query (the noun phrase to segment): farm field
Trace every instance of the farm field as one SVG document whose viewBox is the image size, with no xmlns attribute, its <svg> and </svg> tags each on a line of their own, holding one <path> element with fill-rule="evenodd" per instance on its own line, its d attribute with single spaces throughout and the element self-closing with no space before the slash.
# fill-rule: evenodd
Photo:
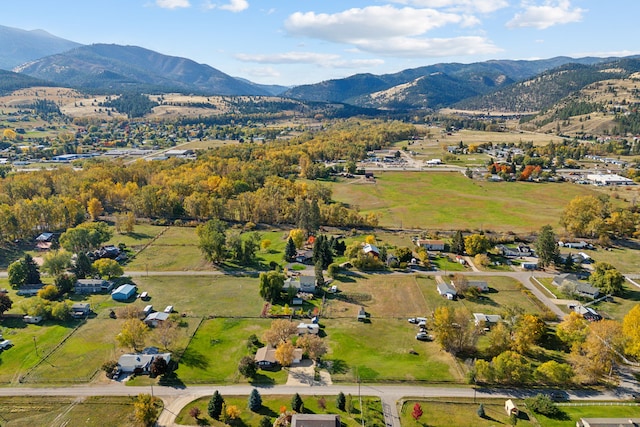
<svg viewBox="0 0 640 427">
<path fill-rule="evenodd" d="M 107 425 L 115 427 L 127 427 L 135 424 L 133 417 L 134 406 L 132 397 L 88 397 L 82 400 L 72 397 L 46 397 L 40 396 L 36 399 L 30 397 L 0 397 L 0 411 L 4 425 L 15 427 L 48 426 L 74 426 L 101 427 L 105 425 L 105 420 L 109 420 Z"/>
<path fill-rule="evenodd" d="M 481 182 L 470 180 L 460 173 L 418 172 L 377 172 L 375 183 L 358 183 L 351 181 L 342 181 L 330 184 L 334 199 L 360 208 L 363 213 L 376 213 L 380 215 L 380 225 L 388 227 L 434 229 L 489 230 L 499 232 L 527 233 L 539 230 L 542 225 L 550 224 L 558 230 L 558 219 L 565 205 L 575 196 L 597 194 L 593 187 L 562 183 Z"/>
<path fill-rule="evenodd" d="M 267 416 L 273 421 L 279 414 L 282 407 L 291 409 L 291 396 L 285 395 L 263 395 L 262 399 L 263 407 L 255 413 L 246 408 L 248 396 L 223 396 L 227 405 L 236 405 L 241 411 L 239 425 L 250 427 L 257 427 L 262 417 Z M 312 395 L 314 396 L 301 396 L 304 404 L 303 414 L 338 414 L 343 427 L 357 427 L 361 425 L 362 420 L 360 416 L 361 412 L 357 397 L 353 397 L 354 411 L 352 415 L 340 410 L 335 406 L 336 396 Z M 211 395 L 196 400 L 190 403 L 181 410 L 176 419 L 176 423 L 182 425 L 194 425 L 194 419 L 188 415 L 192 406 L 201 409 L 201 419 L 204 425 L 218 426 L 223 427 L 223 423 L 209 417 L 207 413 L 207 405 Z M 381 402 L 378 398 L 363 396 L 364 417 L 365 425 L 373 427 L 384 426 L 384 421 Z M 325 403 L 325 409 L 319 405 L 323 399 Z"/>
</svg>

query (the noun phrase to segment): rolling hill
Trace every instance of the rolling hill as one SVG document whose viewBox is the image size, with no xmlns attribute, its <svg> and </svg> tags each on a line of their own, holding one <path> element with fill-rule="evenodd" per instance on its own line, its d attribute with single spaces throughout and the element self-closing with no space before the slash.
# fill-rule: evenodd
<svg viewBox="0 0 640 427">
<path fill-rule="evenodd" d="M 94 44 L 73 49 L 69 51 L 46 57 L 18 67 L 14 71 L 37 78 L 54 82 L 60 85 L 88 91 L 115 92 L 129 91 L 180 92 L 219 95 L 272 95 L 269 91 L 255 84 L 232 77 L 210 66 L 184 58 L 169 56 L 136 46 L 124 46 L 112 44 Z"/>
<path fill-rule="evenodd" d="M 82 46 L 78 43 L 60 38 L 41 30 L 28 31 L 4 26 L 0 26 L 0 69 L 10 70 L 21 64 Z"/>
</svg>

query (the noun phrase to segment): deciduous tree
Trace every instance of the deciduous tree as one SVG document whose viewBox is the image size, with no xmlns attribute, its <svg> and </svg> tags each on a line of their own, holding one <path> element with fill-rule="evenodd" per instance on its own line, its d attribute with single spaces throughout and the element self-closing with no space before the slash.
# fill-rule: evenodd
<svg viewBox="0 0 640 427">
<path fill-rule="evenodd" d="M 152 396 L 148 394 L 139 394 L 134 403 L 134 416 L 137 421 L 145 426 L 152 426 L 155 422 L 159 413 L 159 409 L 157 404 L 158 398 Z"/>
<path fill-rule="evenodd" d="M 573 311 L 569 315 L 565 316 L 562 322 L 556 327 L 556 334 L 559 339 L 569 347 L 580 346 L 585 340 L 589 330 L 587 320 L 581 315 Z"/>
<path fill-rule="evenodd" d="M 204 224 L 200 225 L 195 229 L 199 240 L 198 245 L 206 260 L 214 263 L 218 263 L 225 259 L 226 252 L 226 243 L 225 224 L 221 221 L 217 219 L 213 219 Z"/>
<path fill-rule="evenodd" d="M 284 274 L 273 271 L 259 273 L 259 295 L 266 301 L 273 303 L 279 298 L 284 286 Z"/>
<path fill-rule="evenodd" d="M 50 276 L 55 277 L 61 274 L 67 270 L 71 266 L 71 262 L 72 254 L 64 250 L 60 250 L 56 251 L 52 251 L 47 253 L 43 256 L 43 263 L 41 267 L 42 271 L 46 273 Z"/>
<path fill-rule="evenodd" d="M 100 215 L 104 212 L 104 209 L 100 200 L 94 197 L 87 202 L 87 212 L 88 212 L 91 219 L 93 221 L 97 220 Z"/>
<path fill-rule="evenodd" d="M 144 347 L 145 339 L 149 332 L 149 328 L 145 323 L 138 319 L 126 319 L 120 332 L 116 337 L 118 344 L 122 347 L 130 348 L 136 351 L 140 350 Z"/>
<path fill-rule="evenodd" d="M 246 378 L 252 378 L 256 375 L 258 368 L 257 364 L 254 358 L 250 356 L 245 356 L 241 358 L 241 359 L 238 365 L 238 370 L 240 374 Z"/>
<path fill-rule="evenodd" d="M 272 322 L 270 329 L 264 332 L 263 340 L 270 345 L 275 347 L 282 343 L 289 341 L 291 337 L 297 333 L 297 325 L 293 322 L 283 319 L 277 319 Z"/>
<path fill-rule="evenodd" d="M 626 353 L 636 357 L 640 357 L 640 304 L 636 304 L 623 318 L 622 329 L 625 339 L 625 351 Z"/>
<path fill-rule="evenodd" d="M 303 349 L 304 353 L 308 355 L 311 360 L 317 360 L 327 353 L 328 349 L 326 344 L 323 339 L 316 335 L 308 334 L 301 337 L 297 340 L 297 345 Z"/>
<path fill-rule="evenodd" d="M 107 258 L 103 258 L 95 261 L 92 265 L 93 270 L 97 272 L 101 277 L 106 277 L 107 279 L 111 279 L 115 277 L 120 277 L 124 272 L 122 266 L 116 261 L 112 259 Z"/>
<path fill-rule="evenodd" d="M 547 384 L 560 385 L 565 385 L 570 384 L 574 375 L 573 369 L 569 364 L 556 362 L 554 359 L 540 364 L 534 371 L 534 376 L 537 381 Z"/>
<path fill-rule="evenodd" d="M 470 314 L 465 309 L 459 308 L 454 310 L 446 306 L 441 306 L 436 309 L 434 313 L 434 331 L 436 335 L 436 340 L 445 351 L 456 354 L 464 350 L 469 350 L 474 348 L 478 338 L 478 329 L 475 325 Z"/>
<path fill-rule="evenodd" d="M 560 218 L 560 223 L 565 229 L 569 233 L 577 237 L 597 237 L 605 230 L 605 221 L 609 212 L 609 204 L 608 200 L 588 195 L 586 196 L 577 196 L 570 201 L 563 211 Z"/>
<path fill-rule="evenodd" d="M 289 342 L 283 342 L 277 346 L 275 353 L 275 357 L 279 364 L 284 367 L 288 367 L 292 364 L 294 357 L 294 346 Z"/>
<path fill-rule="evenodd" d="M 491 248 L 491 244 L 489 240 L 485 235 L 477 234 L 471 234 L 464 238 L 465 247 L 466 251 L 469 256 L 474 256 L 478 254 L 487 252 Z"/>
<path fill-rule="evenodd" d="M 521 354 L 528 352 L 532 345 L 537 344 L 540 339 L 543 335 L 545 330 L 545 323 L 537 316 L 529 314 L 525 314 L 519 320 L 514 329 L 512 336 L 513 339 L 511 348 Z"/>
<path fill-rule="evenodd" d="M 623 286 L 625 280 L 623 275 L 611 264 L 604 262 L 599 262 L 594 265 L 594 270 L 589 277 L 589 282 L 598 288 L 604 293 L 614 295 L 622 292 Z"/>
<path fill-rule="evenodd" d="M 1 293 L 0 296 L 0 317 L 3 317 L 5 312 L 11 309 L 13 304 L 13 303 L 9 296 L 5 293 Z"/>
</svg>

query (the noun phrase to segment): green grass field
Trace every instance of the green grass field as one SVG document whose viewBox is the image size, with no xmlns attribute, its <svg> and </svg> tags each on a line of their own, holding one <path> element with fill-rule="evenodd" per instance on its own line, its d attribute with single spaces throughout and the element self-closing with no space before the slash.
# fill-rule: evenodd
<svg viewBox="0 0 640 427">
<path fill-rule="evenodd" d="M 569 200 L 578 195 L 595 194 L 596 190 L 591 187 L 564 183 L 483 182 L 470 180 L 459 173 L 415 172 L 376 172 L 376 183 L 357 184 L 346 181 L 331 184 L 334 199 L 355 206 L 359 206 L 363 213 L 375 212 L 381 215 L 380 225 L 391 227 L 437 229 L 458 229 L 526 232 L 537 231 L 541 226 L 549 224 L 558 229 L 558 219 L 562 210 Z"/>
<path fill-rule="evenodd" d="M 262 395 L 263 407 L 255 413 L 247 408 L 247 402 L 248 396 L 223 396 L 227 405 L 236 405 L 241 411 L 240 419 L 233 424 L 248 427 L 257 427 L 262 417 L 267 416 L 273 422 L 279 414 L 282 407 L 291 409 L 291 396 L 279 395 Z M 337 409 L 335 404 L 336 396 L 331 396 L 315 395 L 311 396 L 301 396 L 304 404 L 303 414 L 338 414 L 343 427 L 359 427 L 361 423 L 361 413 L 357 397 L 353 398 L 354 410 L 352 414 Z M 196 400 L 190 403 L 181 410 L 176 419 L 176 423 L 182 425 L 195 425 L 195 420 L 188 415 L 191 408 L 196 407 L 200 409 L 202 414 L 200 417 L 202 424 L 222 427 L 224 424 L 208 416 L 207 407 L 210 395 Z M 384 427 L 384 420 L 381 402 L 378 398 L 363 396 L 364 417 L 365 425 L 371 427 Z M 321 407 L 321 400 L 324 400 L 324 408 Z"/>
</svg>

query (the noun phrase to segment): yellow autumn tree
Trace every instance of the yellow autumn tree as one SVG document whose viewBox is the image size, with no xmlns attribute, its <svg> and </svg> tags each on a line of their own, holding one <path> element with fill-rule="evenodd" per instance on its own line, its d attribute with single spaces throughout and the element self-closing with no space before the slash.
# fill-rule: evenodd
<svg viewBox="0 0 640 427">
<path fill-rule="evenodd" d="M 90 199 L 87 203 L 87 210 L 90 216 L 92 221 L 95 221 L 104 211 L 102 204 L 96 197 Z"/>
</svg>

